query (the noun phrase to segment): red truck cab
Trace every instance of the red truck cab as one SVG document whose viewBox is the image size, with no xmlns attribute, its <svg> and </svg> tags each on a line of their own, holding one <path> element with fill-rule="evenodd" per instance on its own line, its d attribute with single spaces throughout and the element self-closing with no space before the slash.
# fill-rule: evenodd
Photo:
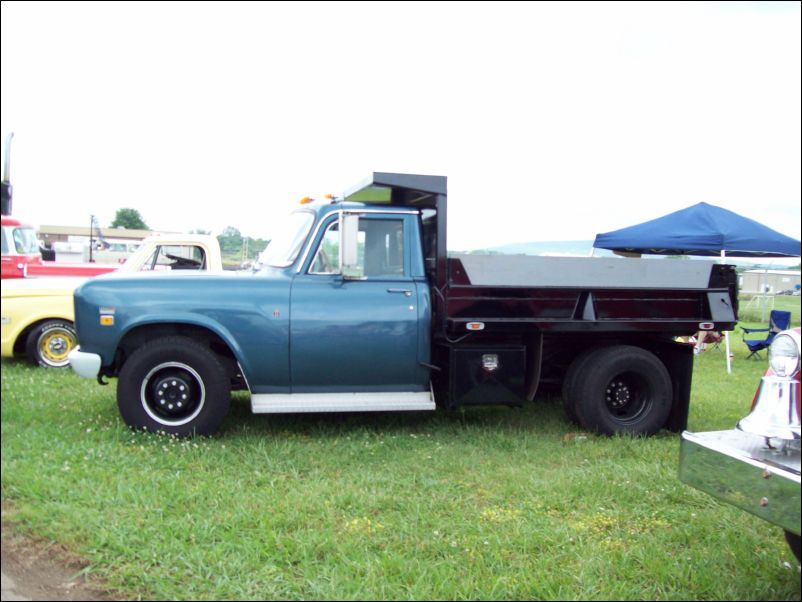
<svg viewBox="0 0 802 602">
<path fill-rule="evenodd" d="M 28 266 L 33 265 L 41 266 L 42 260 L 35 230 L 32 226 L 22 223 L 17 219 L 7 215 L 2 215 L 2 279 L 11 278 L 24 278 L 28 272 Z"/>
</svg>

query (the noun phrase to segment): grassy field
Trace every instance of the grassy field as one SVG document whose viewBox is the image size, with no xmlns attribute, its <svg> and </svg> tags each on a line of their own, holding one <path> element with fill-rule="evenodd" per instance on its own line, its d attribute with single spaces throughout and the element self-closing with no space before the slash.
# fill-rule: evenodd
<svg viewBox="0 0 802 602">
<path fill-rule="evenodd" d="M 741 320 L 750 322 L 759 323 L 764 327 L 768 324 L 769 314 L 772 309 L 787 311 L 791 311 L 791 322 L 792 326 L 800 326 L 801 304 L 799 296 L 791 296 L 777 295 L 773 299 L 763 300 L 749 296 L 741 296 L 739 299 L 739 316 Z"/>
<path fill-rule="evenodd" d="M 460 413 L 251 417 L 246 396 L 235 396 L 231 414 L 218 438 L 187 441 L 131 432 L 121 424 L 114 399 L 114 384 L 105 388 L 65 371 L 34 369 L 21 362 L 2 360 L 2 495 L 5 519 L 22 532 L 59 541 L 91 562 L 89 569 L 122 597 L 154 599 L 289 599 L 800 600 L 800 572 L 780 530 L 678 482 L 678 435 L 665 433 L 649 439 L 603 438 L 581 433 L 563 417 L 560 399 L 540 399 L 523 409 L 474 409 Z M 766 361 L 747 361 L 741 340 L 734 340 L 734 374 L 727 376 L 723 353 L 709 351 L 698 357 L 689 430 L 728 429 L 746 412 Z"/>
</svg>

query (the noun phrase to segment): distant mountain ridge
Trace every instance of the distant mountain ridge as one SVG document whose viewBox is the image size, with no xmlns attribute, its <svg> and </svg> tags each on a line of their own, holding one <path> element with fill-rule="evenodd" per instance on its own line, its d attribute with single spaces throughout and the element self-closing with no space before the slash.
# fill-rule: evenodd
<svg viewBox="0 0 802 602">
<path fill-rule="evenodd" d="M 593 257 L 619 257 L 609 250 L 603 249 L 594 249 L 592 240 L 574 240 L 572 241 L 546 241 L 515 243 L 492 247 L 463 251 L 472 254 L 493 254 L 547 256 L 558 256 L 589 257 L 593 249 Z M 799 263 L 799 258 L 777 259 L 744 258 L 726 257 L 726 263 L 753 269 L 764 268 L 776 268 L 786 266 L 792 266 L 796 269 Z M 718 260 L 710 257 L 672 256 L 673 259 L 691 259 Z M 653 255 L 644 255 L 645 258 L 658 258 L 663 256 Z"/>
<path fill-rule="evenodd" d="M 593 246 L 593 240 L 575 240 L 573 241 L 548 241 L 513 243 L 482 249 L 473 250 L 469 253 L 480 253 L 485 252 L 503 254 L 546 255 L 589 257 Z M 593 256 L 614 256 L 610 250 L 595 249 Z"/>
</svg>

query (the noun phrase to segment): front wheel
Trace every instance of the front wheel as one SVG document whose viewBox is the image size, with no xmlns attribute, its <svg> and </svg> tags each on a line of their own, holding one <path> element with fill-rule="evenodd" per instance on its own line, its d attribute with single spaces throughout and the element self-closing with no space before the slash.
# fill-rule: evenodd
<svg viewBox="0 0 802 602">
<path fill-rule="evenodd" d="M 53 319 L 44 322 L 33 329 L 29 334 L 26 340 L 26 355 L 31 362 L 37 365 L 55 368 L 63 368 L 69 366 L 68 355 L 77 346 L 77 336 L 73 324 L 67 320 Z"/>
<path fill-rule="evenodd" d="M 217 431 L 228 411 L 230 403 L 230 380 L 222 364 L 214 353 L 191 338 L 178 336 L 157 339 L 144 345 L 132 354 L 120 371 L 117 392 L 118 405 L 124 421 L 132 428 L 153 431 L 161 431 L 179 436 L 210 435 Z"/>
<path fill-rule="evenodd" d="M 665 425 L 670 413 L 673 397 L 672 379 L 662 361 L 649 351 L 635 346 L 620 345 L 595 350 L 583 361 L 583 369 L 571 391 L 571 404 L 579 421 L 585 428 L 603 434 L 612 435 L 616 434 L 653 435 Z"/>
</svg>

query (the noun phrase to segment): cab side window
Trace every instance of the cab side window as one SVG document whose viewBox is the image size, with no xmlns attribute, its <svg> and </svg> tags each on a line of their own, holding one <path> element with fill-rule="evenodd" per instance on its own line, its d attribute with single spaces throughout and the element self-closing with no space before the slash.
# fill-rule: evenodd
<svg viewBox="0 0 802 602">
<path fill-rule="evenodd" d="M 364 218 L 360 220 L 358 239 L 359 245 L 358 258 L 365 278 L 397 277 L 404 276 L 404 222 L 400 219 L 378 219 Z M 309 269 L 309 274 L 341 274 L 339 261 L 340 249 L 340 241 L 339 222 L 335 221 L 326 230 Z"/>
<path fill-rule="evenodd" d="M 200 270 L 205 269 L 205 254 L 203 249 L 197 246 L 191 245 L 178 245 L 170 246 L 158 245 L 146 262 L 141 266 L 140 271 L 163 270 Z"/>
<path fill-rule="evenodd" d="M 310 268 L 309 273 L 316 274 L 336 274 L 340 273 L 340 247 L 339 222 L 335 220 L 327 229 L 319 246 L 314 259 Z"/>
<path fill-rule="evenodd" d="M 364 260 L 364 273 L 366 277 L 398 277 L 404 275 L 404 243 L 403 220 L 397 219 L 366 219 L 360 221 L 360 231 L 365 231 Z"/>
</svg>

